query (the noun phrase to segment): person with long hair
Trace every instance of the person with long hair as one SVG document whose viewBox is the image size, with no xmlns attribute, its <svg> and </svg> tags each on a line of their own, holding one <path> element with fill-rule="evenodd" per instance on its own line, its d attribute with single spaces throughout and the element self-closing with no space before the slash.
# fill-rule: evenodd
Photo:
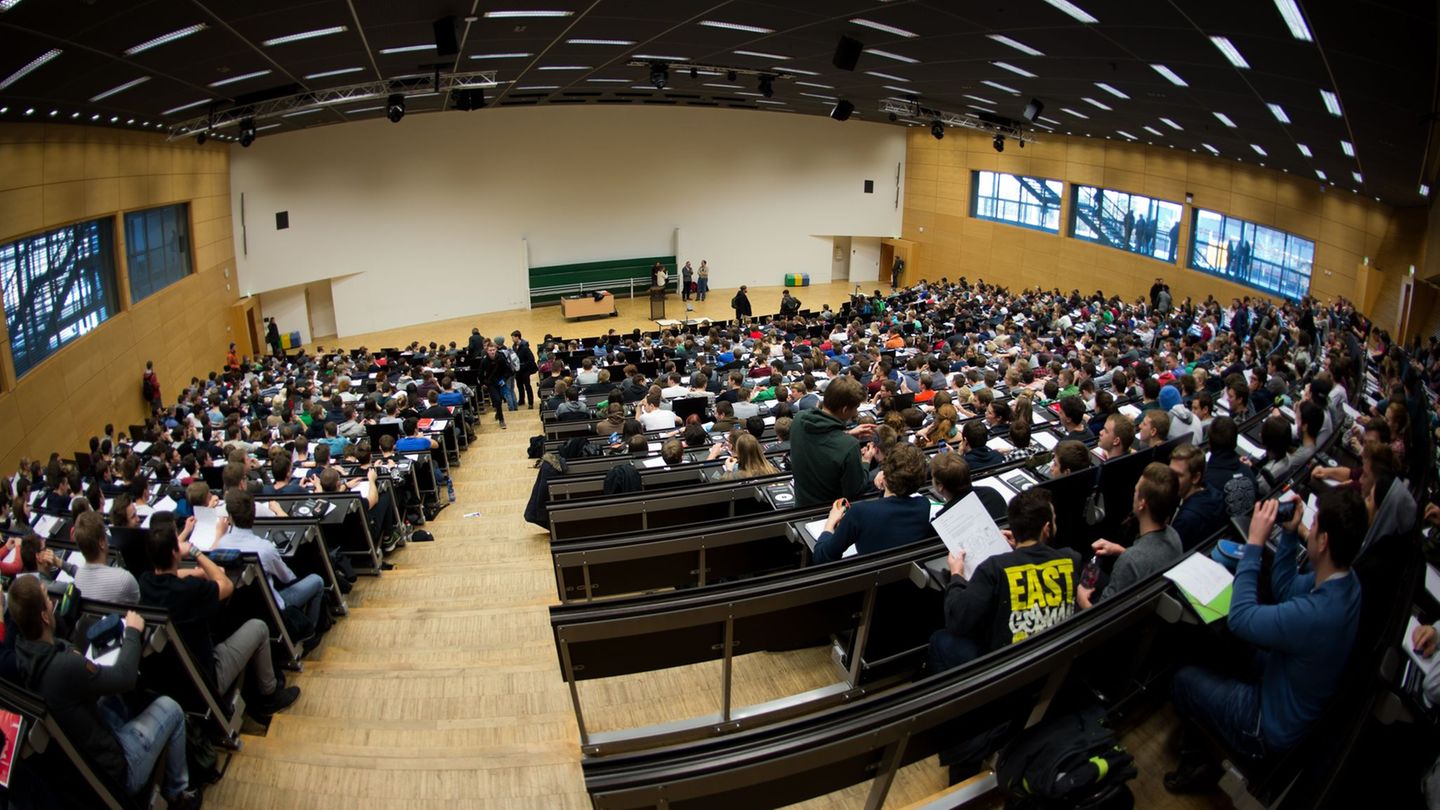
<svg viewBox="0 0 1440 810">
<path fill-rule="evenodd" d="M 924 446 L 929 447 L 937 446 L 941 442 L 952 442 L 958 434 L 958 415 L 954 406 L 947 403 L 936 408 L 934 421 L 916 432 L 917 441 L 923 440 Z"/>
<path fill-rule="evenodd" d="M 759 442 L 751 433 L 740 433 L 734 444 L 734 454 L 723 463 L 727 478 L 747 478 L 778 474 L 779 470 L 766 458 Z"/>
</svg>

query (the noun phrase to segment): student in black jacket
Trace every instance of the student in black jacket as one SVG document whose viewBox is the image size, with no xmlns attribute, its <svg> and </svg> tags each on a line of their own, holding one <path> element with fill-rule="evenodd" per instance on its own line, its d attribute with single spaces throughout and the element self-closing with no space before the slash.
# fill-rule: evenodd
<svg viewBox="0 0 1440 810">
<path fill-rule="evenodd" d="M 66 641 L 54 638 L 55 606 L 39 580 L 31 576 L 17 579 L 8 594 L 10 609 L 21 636 L 16 646 L 22 683 L 42 696 L 51 712 L 80 753 L 112 783 L 133 797 L 145 788 L 161 754 L 166 756 L 164 793 L 169 808 L 192 808 L 201 805 L 200 793 L 189 786 L 184 713 L 178 703 L 166 696 L 157 697 L 137 716 L 129 718 L 125 702 L 116 698 L 133 690 L 137 684 L 144 619 L 132 611 L 125 613 L 119 657 L 110 667 L 89 663 L 81 651 Z"/>
<path fill-rule="evenodd" d="M 984 423 L 980 421 L 971 421 L 965 425 L 962 431 L 964 459 L 971 469 L 977 471 L 1003 464 L 1004 456 L 987 445 L 989 433 Z"/>
<path fill-rule="evenodd" d="M 940 452 L 931 462 L 932 489 L 946 504 L 935 514 L 937 518 L 970 494 L 974 492 L 993 519 L 1004 517 L 1006 513 L 1006 503 L 1000 493 L 988 487 L 973 488 L 969 465 L 957 452 Z"/>
</svg>

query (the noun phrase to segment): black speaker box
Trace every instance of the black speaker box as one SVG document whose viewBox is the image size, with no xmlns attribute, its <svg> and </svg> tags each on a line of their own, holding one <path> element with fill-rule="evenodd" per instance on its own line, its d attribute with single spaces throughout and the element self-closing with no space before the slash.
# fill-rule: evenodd
<svg viewBox="0 0 1440 810">
<path fill-rule="evenodd" d="M 438 56 L 453 56 L 459 53 L 459 47 L 456 26 L 456 18 L 452 16 L 447 16 L 434 21 L 433 25 L 434 35 Z"/>
<path fill-rule="evenodd" d="M 860 41 L 842 35 L 836 47 L 832 62 L 835 67 L 846 71 L 854 71 L 864 46 Z"/>
<path fill-rule="evenodd" d="M 844 121 L 848 120 L 854 110 L 854 104 L 849 101 L 844 99 L 839 99 L 830 113 L 830 117 L 838 121 Z"/>
</svg>

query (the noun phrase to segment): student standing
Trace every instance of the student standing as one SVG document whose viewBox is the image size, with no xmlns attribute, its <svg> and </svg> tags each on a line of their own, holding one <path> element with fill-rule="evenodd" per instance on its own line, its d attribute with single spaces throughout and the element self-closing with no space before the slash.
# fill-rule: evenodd
<svg viewBox="0 0 1440 810">
<path fill-rule="evenodd" d="M 701 264 L 697 272 L 697 296 L 698 300 L 702 301 L 706 300 L 709 287 L 709 270 L 706 261 L 702 260 Z"/>
<path fill-rule="evenodd" d="M 751 304 L 748 298 L 746 285 L 741 285 L 738 291 L 733 298 L 731 304 L 735 312 L 735 319 L 739 322 L 743 322 L 752 315 L 752 311 Z"/>
</svg>

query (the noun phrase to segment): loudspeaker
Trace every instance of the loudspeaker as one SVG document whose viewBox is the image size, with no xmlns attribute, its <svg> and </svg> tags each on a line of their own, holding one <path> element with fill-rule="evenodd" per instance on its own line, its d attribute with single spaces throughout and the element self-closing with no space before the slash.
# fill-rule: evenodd
<svg viewBox="0 0 1440 810">
<path fill-rule="evenodd" d="M 452 105 L 454 109 L 462 111 L 471 111 L 485 106 L 484 88 L 466 88 L 452 90 Z"/>
<path fill-rule="evenodd" d="M 1023 116 L 1026 121 L 1033 123 L 1038 116 L 1043 112 L 1044 105 L 1038 98 L 1032 98 L 1027 105 L 1024 111 Z"/>
<path fill-rule="evenodd" d="M 459 47 L 456 26 L 456 18 L 452 16 L 446 16 L 434 21 L 433 28 L 437 52 L 438 56 L 453 56 L 459 53 Z"/>
<path fill-rule="evenodd" d="M 838 121 L 846 121 L 850 117 L 854 110 L 854 104 L 844 99 L 840 99 L 836 103 L 829 116 Z"/>
<path fill-rule="evenodd" d="M 854 71 L 864 46 L 861 42 L 846 36 L 841 36 L 836 48 L 832 61 L 835 67 L 847 71 Z"/>
</svg>

